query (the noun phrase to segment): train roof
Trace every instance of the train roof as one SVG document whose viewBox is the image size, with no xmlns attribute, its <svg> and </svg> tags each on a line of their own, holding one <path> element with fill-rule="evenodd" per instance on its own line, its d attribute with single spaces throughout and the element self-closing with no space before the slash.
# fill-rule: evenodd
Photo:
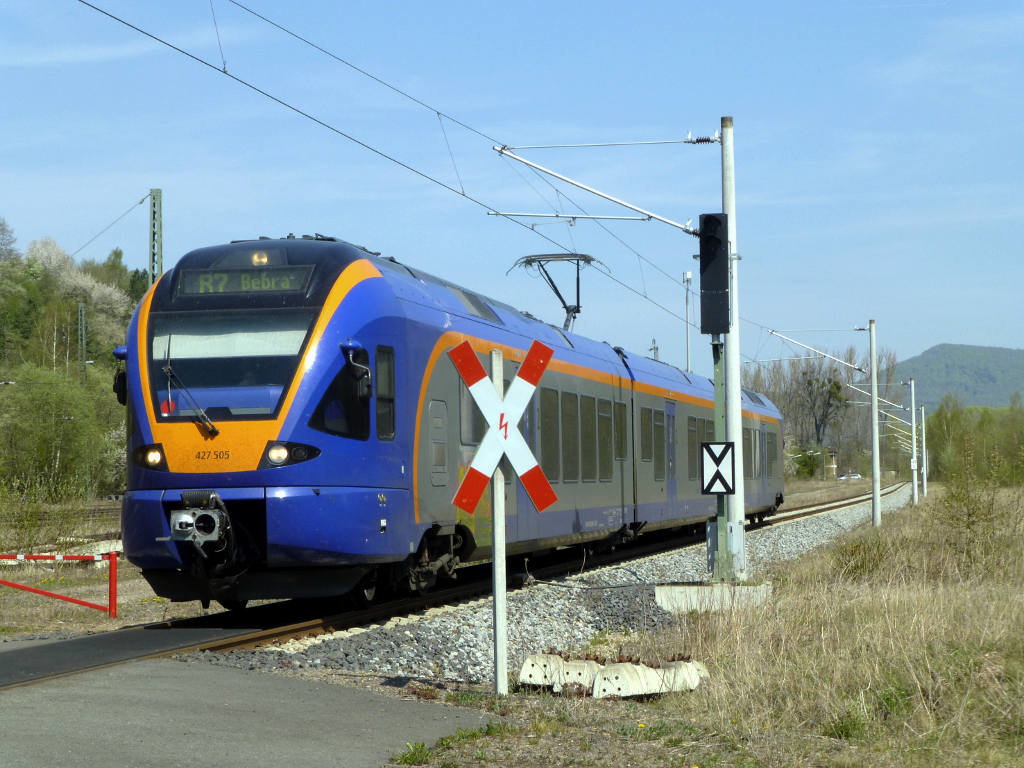
<svg viewBox="0 0 1024 768">
<path fill-rule="evenodd" d="M 225 245 L 207 247 L 189 251 L 176 265 L 175 270 L 208 268 L 227 254 L 258 246 L 284 248 L 289 263 L 322 264 L 332 273 L 337 273 L 349 264 L 360 259 L 368 259 L 382 271 L 397 298 L 498 328 L 510 333 L 538 340 L 575 358 L 590 358 L 601 367 L 620 365 L 618 358 L 621 353 L 637 379 L 672 390 L 680 389 L 702 398 L 713 399 L 713 383 L 706 377 L 686 372 L 671 364 L 626 351 L 550 324 L 516 308 L 359 245 L 318 234 L 310 236 L 237 240 Z M 742 397 L 745 409 L 777 415 L 779 411 L 767 397 L 743 388 Z"/>
</svg>

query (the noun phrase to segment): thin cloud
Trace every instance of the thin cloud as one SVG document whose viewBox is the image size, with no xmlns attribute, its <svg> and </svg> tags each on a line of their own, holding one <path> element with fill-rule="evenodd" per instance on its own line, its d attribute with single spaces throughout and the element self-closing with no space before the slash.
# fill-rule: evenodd
<svg viewBox="0 0 1024 768">
<path fill-rule="evenodd" d="M 117 42 L 77 45 L 68 45 L 64 40 L 53 38 L 53 48 L 46 48 L 39 45 L 4 45 L 0 51 L 0 68 L 14 68 L 29 69 L 84 64 L 92 64 L 135 59 L 168 50 L 165 46 L 130 30 L 125 30 L 124 41 Z M 214 31 L 204 26 L 186 30 L 177 35 L 155 30 L 149 30 L 175 45 L 212 61 L 217 60 L 217 42 Z M 238 26 L 220 25 L 220 37 L 228 55 L 232 46 L 263 38 L 265 34 L 261 28 L 252 25 Z"/>
<path fill-rule="evenodd" d="M 51 49 L 41 49 L 37 46 L 5 49 L 0 55 L 0 67 L 15 68 L 31 68 L 98 63 L 137 58 L 151 53 L 161 48 L 157 43 L 146 40 L 137 40 L 122 43 L 72 46 L 62 46 Z"/>
<path fill-rule="evenodd" d="M 1014 11 L 1009 13 L 951 17 L 934 24 L 918 49 L 879 67 L 877 73 L 881 79 L 898 88 L 929 86 L 962 89 L 968 92 L 1000 92 L 1002 84 L 1008 79 L 1015 78 L 1020 59 L 1019 42 L 1024 32 L 1024 13 Z"/>
</svg>

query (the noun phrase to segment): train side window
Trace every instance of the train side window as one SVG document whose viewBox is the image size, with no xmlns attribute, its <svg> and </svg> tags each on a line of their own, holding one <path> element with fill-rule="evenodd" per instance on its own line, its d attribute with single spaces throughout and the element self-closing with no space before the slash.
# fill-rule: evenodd
<svg viewBox="0 0 1024 768">
<path fill-rule="evenodd" d="M 759 478 L 763 476 L 763 466 L 764 462 L 763 457 L 764 453 L 762 435 L 760 429 L 753 429 L 754 447 L 754 469 L 755 477 Z"/>
<path fill-rule="evenodd" d="M 653 461 L 653 416 L 651 408 L 641 408 L 641 461 Z"/>
<path fill-rule="evenodd" d="M 702 419 L 704 427 L 704 442 L 716 442 L 715 431 L 715 424 L 714 419 Z"/>
<path fill-rule="evenodd" d="M 766 449 L 767 459 L 766 464 L 768 477 L 775 477 L 776 473 L 776 467 L 778 455 L 777 440 L 777 434 L 770 431 L 767 435 L 767 442 Z"/>
<path fill-rule="evenodd" d="M 579 429 L 580 425 L 578 396 L 574 393 L 562 392 L 561 397 L 562 474 L 562 479 L 566 482 L 575 482 L 579 480 L 580 463 L 579 458 Z"/>
<path fill-rule="evenodd" d="M 752 453 L 752 441 L 751 430 L 748 428 L 743 428 L 742 433 L 743 447 L 744 478 L 753 478 Z"/>
<path fill-rule="evenodd" d="M 663 480 L 665 477 L 666 463 L 666 444 L 665 421 L 665 412 L 659 409 L 653 411 L 653 467 L 655 480 Z"/>
<path fill-rule="evenodd" d="M 480 443 L 486 430 L 486 422 L 483 415 L 469 391 L 465 383 L 460 377 L 460 437 L 462 445 L 476 445 Z"/>
<path fill-rule="evenodd" d="M 560 481 L 559 398 L 557 390 L 549 388 L 542 388 L 540 395 L 540 432 L 541 454 L 541 467 L 548 480 L 553 483 Z"/>
<path fill-rule="evenodd" d="M 368 440 L 370 431 L 370 400 L 366 386 L 362 383 L 369 370 L 369 355 L 365 349 L 358 349 L 353 355 L 353 361 L 347 361 L 328 387 L 309 422 L 309 426 L 316 430 L 351 439 Z"/>
<path fill-rule="evenodd" d="M 767 458 L 767 442 L 768 432 L 762 433 L 761 450 L 761 460 L 762 474 L 764 477 L 768 477 Z"/>
<path fill-rule="evenodd" d="M 687 420 L 688 438 L 688 476 L 689 480 L 697 480 L 698 464 L 700 449 L 697 432 L 697 418 L 693 416 L 689 416 Z"/>
<path fill-rule="evenodd" d="M 597 402 L 597 432 L 598 454 L 598 476 L 601 481 L 611 480 L 613 476 L 613 436 L 612 413 L 612 401 L 600 398 Z"/>
<path fill-rule="evenodd" d="M 615 402 L 613 408 L 614 422 L 613 426 L 614 436 L 614 458 L 617 460 L 625 460 L 627 457 L 627 413 L 626 404 L 622 402 Z"/>
<path fill-rule="evenodd" d="M 593 481 L 597 479 L 597 438 L 596 399 L 592 396 L 581 395 L 580 400 L 580 429 L 581 451 L 581 476 L 583 481 Z"/>
<path fill-rule="evenodd" d="M 758 459 L 759 477 L 763 477 L 767 476 L 766 461 L 766 432 L 759 432 L 759 455 Z"/>
<path fill-rule="evenodd" d="M 376 431 L 378 439 L 387 441 L 394 440 L 396 435 L 395 394 L 395 372 L 394 349 L 388 346 L 378 346 L 375 353 L 376 371 Z"/>
</svg>

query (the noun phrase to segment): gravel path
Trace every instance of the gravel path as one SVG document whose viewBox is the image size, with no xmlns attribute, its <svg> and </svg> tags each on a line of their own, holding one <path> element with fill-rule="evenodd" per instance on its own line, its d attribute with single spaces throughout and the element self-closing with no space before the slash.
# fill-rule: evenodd
<svg viewBox="0 0 1024 768">
<path fill-rule="evenodd" d="M 338 670 L 427 679 L 457 680 L 472 683 L 492 683 L 492 606 L 489 598 L 362 630 L 340 632 L 253 651 L 193 654 L 179 658 L 257 670 Z M 584 646 L 598 633 L 625 630 L 634 633 L 670 624 L 672 618 L 654 604 L 654 583 L 700 581 L 705 577 L 706 548 L 703 544 L 546 583 L 535 583 L 508 594 L 509 671 L 516 676 L 526 656 L 553 648 L 564 651 Z M 747 533 L 745 538 L 748 573 L 757 578 L 771 563 L 793 559 L 870 519 L 870 501 L 857 506 Z M 909 487 L 882 499 L 884 513 L 908 503 Z"/>
</svg>

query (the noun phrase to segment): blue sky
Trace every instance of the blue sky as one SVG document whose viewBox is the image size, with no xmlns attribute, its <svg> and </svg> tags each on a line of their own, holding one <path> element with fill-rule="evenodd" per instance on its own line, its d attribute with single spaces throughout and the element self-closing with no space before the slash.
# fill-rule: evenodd
<svg viewBox="0 0 1024 768">
<path fill-rule="evenodd" d="M 724 114 L 735 118 L 742 355 L 753 360 L 796 354 L 764 330 L 769 327 L 824 348 L 867 347 L 866 334 L 817 332 L 878 323 L 879 344 L 905 359 L 941 342 L 1022 348 L 1024 268 L 1016 236 L 1023 222 L 1024 5 L 1009 2 L 651 3 L 293 3 L 251 0 L 244 4 L 479 132 L 467 130 L 295 40 L 226 0 L 204 0 L 161 3 L 97 0 L 99 6 L 277 97 L 483 203 L 480 207 L 73 0 L 7 0 L 0 10 L 0 210 L 22 247 L 48 235 L 72 253 L 154 187 L 163 189 L 165 267 L 192 248 L 245 237 L 320 232 L 356 242 L 561 324 L 562 310 L 538 277 L 510 268 L 518 257 L 568 248 L 595 256 L 629 292 L 595 268 L 585 271 L 578 332 L 644 353 L 656 338 L 662 360 L 683 361 L 682 322 L 653 303 L 683 315 L 681 272 L 695 269 L 693 237 L 657 222 L 554 222 L 534 218 L 535 231 L 486 214 L 486 210 L 549 212 L 630 215 L 629 211 L 534 173 L 492 151 L 493 140 L 508 145 L 662 140 L 715 133 Z M 682 222 L 721 208 L 720 148 L 670 144 L 655 146 L 521 151 L 532 160 L 667 218 Z M 77 256 L 100 259 L 121 246 L 131 267 L 145 265 L 148 209 L 141 205 Z M 694 369 L 710 373 L 709 339 L 691 331 Z M 572 274 L 555 266 L 553 273 L 568 292 Z"/>
</svg>

